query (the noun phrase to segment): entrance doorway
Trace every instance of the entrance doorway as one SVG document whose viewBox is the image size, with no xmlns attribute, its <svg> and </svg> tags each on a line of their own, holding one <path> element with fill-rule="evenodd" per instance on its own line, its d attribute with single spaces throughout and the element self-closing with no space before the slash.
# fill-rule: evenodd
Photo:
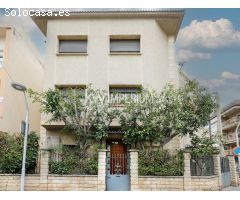
<svg viewBox="0 0 240 200">
<path fill-rule="evenodd" d="M 121 140 L 112 140 L 107 142 L 107 150 L 106 176 L 107 182 L 106 180 L 107 186 L 107 191 L 127 191 L 130 189 L 129 176 L 129 158 L 126 146 L 123 144 Z"/>
</svg>

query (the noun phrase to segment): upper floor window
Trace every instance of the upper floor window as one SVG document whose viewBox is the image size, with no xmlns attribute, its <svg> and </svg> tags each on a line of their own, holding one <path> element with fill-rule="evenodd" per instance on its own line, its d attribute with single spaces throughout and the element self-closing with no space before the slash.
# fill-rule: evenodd
<svg viewBox="0 0 240 200">
<path fill-rule="evenodd" d="M 111 86 L 110 85 L 109 92 L 111 104 L 112 103 L 116 105 L 116 104 L 120 104 L 120 105 L 124 103 L 125 102 L 129 101 L 129 99 L 134 100 L 138 100 L 139 94 L 141 91 L 141 87 L 139 86 L 120 87 Z"/>
<path fill-rule="evenodd" d="M 132 36 L 110 36 L 110 53 L 140 53 L 140 36 L 135 36 L 136 35 Z"/>
<path fill-rule="evenodd" d="M 86 92 L 86 86 L 82 85 L 56 85 L 55 87 L 61 91 L 61 95 L 62 93 L 64 97 L 67 97 L 68 96 L 68 92 L 70 91 L 74 93 L 74 94 L 79 96 L 80 97 L 85 98 Z"/>
<path fill-rule="evenodd" d="M 59 36 L 59 53 L 87 53 L 87 36 Z"/>
</svg>

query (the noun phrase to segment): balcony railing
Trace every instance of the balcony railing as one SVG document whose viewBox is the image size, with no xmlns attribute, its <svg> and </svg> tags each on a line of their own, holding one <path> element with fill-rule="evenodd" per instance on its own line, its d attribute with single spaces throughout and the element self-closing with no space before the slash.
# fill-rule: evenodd
<svg viewBox="0 0 240 200">
<path fill-rule="evenodd" d="M 240 119 L 238 118 L 240 117 L 233 117 L 227 120 L 222 122 L 222 125 L 223 129 L 234 126 L 234 124 L 235 126 Z"/>
<path fill-rule="evenodd" d="M 232 143 L 236 143 L 236 137 L 235 132 L 231 132 L 233 133 L 229 133 L 225 135 L 224 134 L 224 139 L 227 144 Z M 238 133 L 239 139 L 240 137 L 240 133 Z"/>
</svg>

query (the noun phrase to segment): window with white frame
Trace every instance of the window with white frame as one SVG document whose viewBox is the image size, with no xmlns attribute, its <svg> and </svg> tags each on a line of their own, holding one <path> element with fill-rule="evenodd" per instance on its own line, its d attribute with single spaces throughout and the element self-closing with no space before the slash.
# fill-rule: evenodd
<svg viewBox="0 0 240 200">
<path fill-rule="evenodd" d="M 140 91 L 141 93 L 141 88 L 140 86 L 134 87 L 124 87 L 110 86 L 109 89 L 109 94 L 111 103 L 112 103 L 116 105 L 120 104 L 120 105 L 124 102 L 126 102 L 131 99 L 138 100 L 139 96 Z"/>
<path fill-rule="evenodd" d="M 86 94 L 86 86 L 84 85 L 56 85 L 55 87 L 60 90 L 63 95 L 65 95 L 66 98 L 68 92 L 72 92 L 76 93 L 79 97 L 85 98 Z"/>
<path fill-rule="evenodd" d="M 59 41 L 59 46 L 58 53 L 87 53 L 87 36 L 60 36 L 58 37 Z"/>
<path fill-rule="evenodd" d="M 110 53 L 140 53 L 140 36 L 110 36 Z"/>
</svg>

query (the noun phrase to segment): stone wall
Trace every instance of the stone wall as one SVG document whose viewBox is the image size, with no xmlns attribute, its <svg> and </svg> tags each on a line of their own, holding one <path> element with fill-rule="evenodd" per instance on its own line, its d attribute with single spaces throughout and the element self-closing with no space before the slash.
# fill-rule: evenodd
<svg viewBox="0 0 240 200">
<path fill-rule="evenodd" d="M 165 176 L 167 177 L 161 176 L 140 176 L 138 180 L 139 184 L 139 190 L 142 191 L 181 191 L 185 190 L 190 191 L 215 191 L 219 190 L 218 183 L 218 176 L 195 176 L 197 177 L 192 176 L 191 178 L 190 185 L 191 183 L 191 188 L 184 188 L 184 185 L 186 185 L 186 179 L 183 178 L 185 177 L 177 176 Z"/>
<path fill-rule="evenodd" d="M 139 181 L 139 186 L 138 186 L 140 191 L 171 191 L 169 190 L 178 191 L 182 191 L 183 189 L 183 181 L 184 181 L 183 177 L 179 176 L 174 177 L 168 176 L 169 177 L 155 176 L 139 176 L 138 183 Z"/>
<path fill-rule="evenodd" d="M 191 190 L 194 191 L 218 191 L 219 189 L 219 177 L 215 175 L 216 176 L 192 176 L 191 179 Z"/>
<path fill-rule="evenodd" d="M 19 191 L 20 189 L 20 175 L 13 175 L 5 174 L 1 174 L 0 177 L 0 191 Z M 35 191 L 39 190 L 40 186 L 40 175 L 27 175 L 25 178 L 25 190 L 30 190 Z"/>
<path fill-rule="evenodd" d="M 56 191 L 96 191 L 98 190 L 97 185 L 97 175 L 85 175 L 87 176 L 81 175 L 48 175 L 47 178 L 47 182 L 43 184 L 47 186 L 45 187 L 41 187 L 40 175 L 27 175 L 25 181 L 25 190 L 28 191 L 37 191 L 41 190 Z M 1 174 L 0 177 L 0 191 L 19 191 L 20 189 L 20 175 L 9 175 Z"/>
<path fill-rule="evenodd" d="M 51 175 L 53 176 L 48 176 L 48 180 L 47 189 L 49 191 L 97 191 L 98 189 L 97 175 L 88 175 L 84 176 L 84 175 L 79 176 L 73 175 L 62 176 L 58 175 Z"/>
</svg>

